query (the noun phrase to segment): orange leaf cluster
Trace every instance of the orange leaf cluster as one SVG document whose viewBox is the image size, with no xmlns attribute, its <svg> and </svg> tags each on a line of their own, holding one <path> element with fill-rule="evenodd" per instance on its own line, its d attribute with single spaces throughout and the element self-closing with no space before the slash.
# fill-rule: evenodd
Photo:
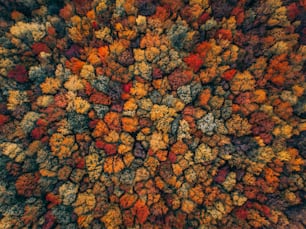
<svg viewBox="0 0 306 229">
<path fill-rule="evenodd" d="M 199 70 L 203 64 L 203 59 L 197 54 L 190 54 L 190 55 L 184 58 L 184 62 L 195 72 L 199 71 Z"/>
<path fill-rule="evenodd" d="M 84 66 L 85 62 L 82 61 L 74 57 L 73 57 L 68 61 L 67 59 L 66 63 L 66 67 L 71 70 L 74 74 L 79 74 L 83 66 Z"/>
<path fill-rule="evenodd" d="M 32 174 L 34 173 L 25 173 L 18 177 L 15 184 L 17 191 L 18 194 L 26 197 L 37 196 L 40 194 L 40 189 L 38 185 L 39 176 L 38 173 Z"/>
<path fill-rule="evenodd" d="M 149 209 L 143 200 L 138 200 L 135 204 L 133 208 L 132 209 L 132 214 L 135 215 L 136 215 L 137 221 L 141 224 L 143 224 L 147 219 L 150 213 Z"/>
</svg>

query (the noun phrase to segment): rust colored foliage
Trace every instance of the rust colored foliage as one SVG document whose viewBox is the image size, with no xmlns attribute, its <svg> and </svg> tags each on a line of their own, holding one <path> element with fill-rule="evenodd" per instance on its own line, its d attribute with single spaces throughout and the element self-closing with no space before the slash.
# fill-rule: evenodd
<svg viewBox="0 0 306 229">
<path fill-rule="evenodd" d="M 135 203 L 137 198 L 136 195 L 128 194 L 124 194 L 120 199 L 120 205 L 124 208 L 130 208 Z"/>
<path fill-rule="evenodd" d="M 201 106 L 205 106 L 208 105 L 208 102 L 211 96 L 210 89 L 207 89 L 203 90 L 199 96 L 199 103 Z"/>
<path fill-rule="evenodd" d="M 60 202 L 61 202 L 59 197 L 56 195 L 52 193 L 48 193 L 45 198 L 46 200 L 47 201 L 51 203 L 48 205 L 48 208 L 51 208 L 55 206 L 56 205 L 60 204 Z"/>
<path fill-rule="evenodd" d="M 66 61 L 66 67 L 70 69 L 74 74 L 79 74 L 82 68 L 85 63 L 85 62 L 82 61 L 74 57 L 73 57 L 68 61 Z"/>
<path fill-rule="evenodd" d="M 157 5 L 155 14 L 151 16 L 151 18 L 159 20 L 162 22 L 164 22 L 168 17 L 169 19 L 170 13 L 170 12 L 168 8 L 166 7 L 158 6 Z"/>
<path fill-rule="evenodd" d="M 237 25 L 241 25 L 243 22 L 245 17 L 243 8 L 237 7 L 235 7 L 232 11 L 232 15 L 235 16 Z"/>
<path fill-rule="evenodd" d="M 138 119 L 136 118 L 122 117 L 122 129 L 126 131 L 127 132 L 136 132 L 138 128 Z"/>
<path fill-rule="evenodd" d="M 190 55 L 184 58 L 184 62 L 195 72 L 199 71 L 199 70 L 203 64 L 203 61 L 201 57 L 197 54 L 190 54 Z"/>
<path fill-rule="evenodd" d="M 226 71 L 222 74 L 222 78 L 223 78 L 228 81 L 230 81 L 235 75 L 237 71 L 236 69 L 231 69 Z"/>
<path fill-rule="evenodd" d="M 270 64 L 266 76 L 265 74 L 264 83 L 267 79 L 275 85 L 280 87 L 283 86 L 286 80 L 286 79 L 290 79 L 293 75 L 292 76 L 293 72 L 290 72 L 290 66 L 288 61 L 287 60 L 287 54 L 281 54 L 281 55 L 274 57 L 270 62 Z M 287 80 L 286 85 L 289 85 L 289 81 L 288 82 Z"/>
<path fill-rule="evenodd" d="M 67 4 L 61 9 L 60 10 L 59 14 L 63 19 L 68 20 L 73 16 L 73 8 L 71 4 Z"/>
<path fill-rule="evenodd" d="M 144 201 L 140 200 L 138 200 L 135 204 L 133 208 L 132 209 L 132 214 L 136 216 L 137 221 L 141 224 L 143 224 L 147 219 L 150 213 L 150 212 Z"/>
<path fill-rule="evenodd" d="M 103 142 L 104 141 L 97 140 L 96 143 L 96 147 L 100 149 L 104 149 L 106 154 L 109 155 L 113 155 L 117 153 L 117 146 L 115 144 L 111 144 Z"/>
<path fill-rule="evenodd" d="M 17 178 L 15 185 L 18 194 L 26 197 L 37 196 L 40 194 L 40 189 L 38 185 L 39 176 L 36 172 L 35 174 L 31 173 L 27 173 L 23 174 Z"/>
<path fill-rule="evenodd" d="M 56 219 L 56 217 L 51 213 L 53 212 L 49 210 L 45 215 L 45 217 L 44 215 L 45 221 L 42 227 L 42 229 L 51 229 L 55 223 Z"/>
<path fill-rule="evenodd" d="M 206 13 L 201 13 L 203 14 L 199 17 L 197 22 L 201 25 L 201 24 L 205 24 L 205 22 L 209 19 L 210 15 L 209 14 L 205 12 Z"/>
<path fill-rule="evenodd" d="M 106 94 L 99 92 L 95 92 L 97 93 L 93 93 L 90 97 L 89 101 L 95 104 L 109 105 L 111 104 L 111 100 L 110 100 L 109 96 L 106 95 Z"/>
<path fill-rule="evenodd" d="M 177 154 L 182 154 L 182 155 L 188 150 L 188 146 L 186 144 L 185 145 L 183 141 L 177 141 L 176 143 L 172 145 L 171 150 L 172 153 Z"/>
<path fill-rule="evenodd" d="M 287 10 L 287 14 L 288 18 L 292 21 L 299 15 L 300 11 L 300 10 L 297 3 L 290 3 L 292 4 L 288 5 Z"/>
<path fill-rule="evenodd" d="M 280 117 L 286 120 L 287 120 L 291 117 L 293 113 L 293 109 L 290 103 L 288 102 L 283 102 L 282 100 L 278 99 L 277 99 L 273 102 L 274 108 L 274 112 Z"/>
<path fill-rule="evenodd" d="M 219 39 L 223 39 L 231 41 L 232 39 L 232 34 L 230 30 L 225 29 L 221 29 L 217 31 L 216 34 L 216 38 Z"/>
<path fill-rule="evenodd" d="M 41 52 L 49 53 L 51 52 L 49 48 L 45 43 L 39 42 L 38 43 L 34 43 L 32 46 L 32 50 L 34 54 L 38 55 Z"/>
<path fill-rule="evenodd" d="M 9 121 L 10 117 L 2 114 L 0 114 L 0 126 L 1 126 L 7 122 Z"/>
<path fill-rule="evenodd" d="M 68 103 L 67 98 L 65 95 L 66 94 L 56 94 L 54 98 L 55 104 L 57 106 L 61 108 L 65 108 L 66 107 Z"/>
<path fill-rule="evenodd" d="M 73 0 L 74 5 L 75 3 L 75 8 L 77 13 L 82 16 L 86 15 L 86 14 L 91 8 L 92 0 Z"/>
<path fill-rule="evenodd" d="M 35 139 L 41 139 L 45 134 L 47 130 L 45 127 L 37 127 L 33 129 L 31 133 L 31 136 Z"/>
<path fill-rule="evenodd" d="M 12 176 L 18 176 L 20 174 L 21 170 L 21 165 L 17 163 L 10 162 L 6 164 L 6 168 Z"/>
<path fill-rule="evenodd" d="M 247 218 L 248 214 L 248 210 L 246 208 L 242 207 L 238 209 L 235 211 L 236 216 L 240 219 L 246 220 L 245 219 Z"/>
<path fill-rule="evenodd" d="M 16 65 L 14 69 L 10 70 L 8 73 L 8 77 L 13 79 L 20 83 L 24 83 L 28 81 L 28 73 L 25 67 L 26 66 L 20 65 Z"/>
<path fill-rule="evenodd" d="M 173 90 L 177 90 L 179 87 L 184 85 L 188 83 L 192 80 L 193 76 L 193 75 L 192 71 L 183 71 L 177 70 L 172 73 L 171 74 L 168 78 L 169 83 L 171 86 Z"/>
<path fill-rule="evenodd" d="M 219 183 L 223 183 L 225 180 L 228 173 L 229 173 L 228 168 L 225 167 L 225 168 L 220 169 L 218 172 L 217 176 L 215 177 L 214 178 L 215 182 Z"/>
<path fill-rule="evenodd" d="M 120 114 L 116 112 L 109 112 L 104 116 L 104 120 L 106 124 L 107 124 L 110 129 L 120 132 L 118 131 L 121 131 L 121 123 Z"/>
<path fill-rule="evenodd" d="M 270 143 L 272 141 L 272 137 L 271 132 L 272 131 L 274 127 L 274 123 L 266 113 L 262 112 L 256 112 L 251 115 L 250 122 L 252 125 L 252 131 L 254 135 L 261 136 L 266 144 Z"/>
</svg>

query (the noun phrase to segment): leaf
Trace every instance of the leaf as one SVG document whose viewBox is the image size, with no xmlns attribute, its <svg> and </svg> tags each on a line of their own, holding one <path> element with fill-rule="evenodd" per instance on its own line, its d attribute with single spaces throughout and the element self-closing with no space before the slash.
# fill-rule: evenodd
<svg viewBox="0 0 306 229">
<path fill-rule="evenodd" d="M 135 204 L 133 208 L 132 207 L 132 212 L 135 216 L 136 214 L 137 219 L 140 224 L 143 224 L 147 219 L 150 213 L 149 209 L 148 208 L 143 200 L 138 200 Z"/>
</svg>

